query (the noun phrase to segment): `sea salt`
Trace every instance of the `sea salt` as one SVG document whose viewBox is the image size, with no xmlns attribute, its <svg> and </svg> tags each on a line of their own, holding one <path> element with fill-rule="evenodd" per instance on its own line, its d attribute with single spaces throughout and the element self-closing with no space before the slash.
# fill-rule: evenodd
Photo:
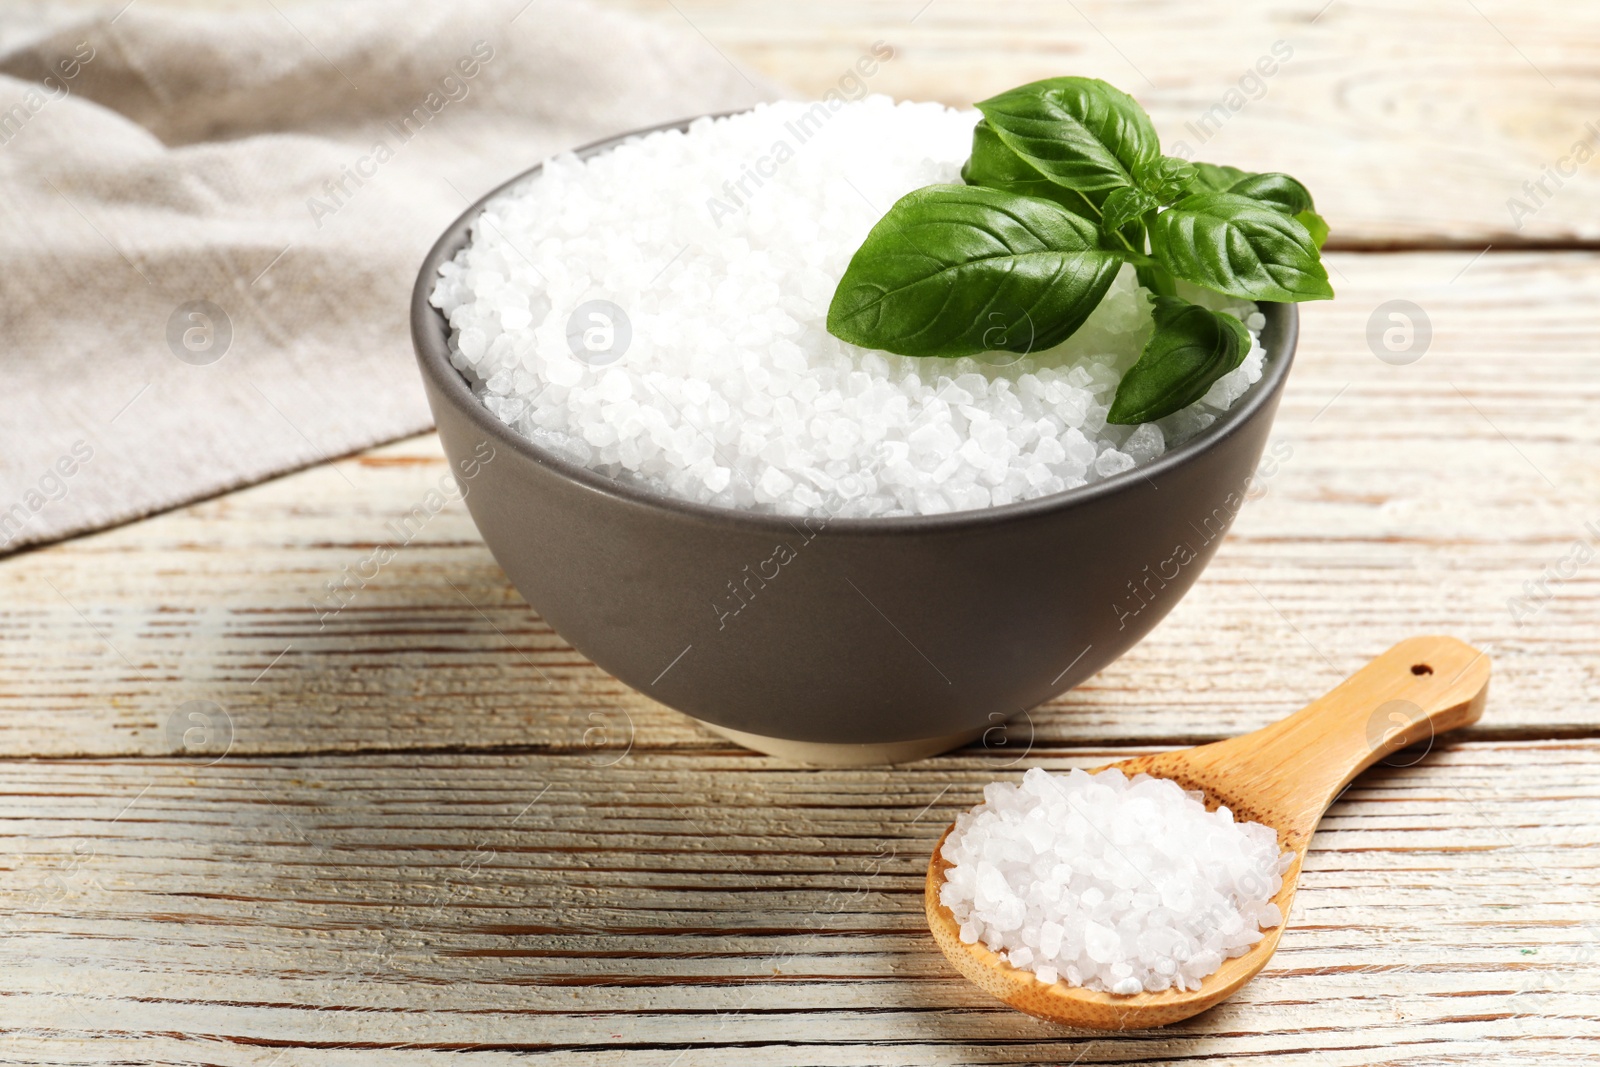
<svg viewBox="0 0 1600 1067">
<path fill-rule="evenodd" d="M 452 361 L 491 413 L 542 447 L 610 476 L 692 501 L 770 513 L 851 517 L 925 514 L 990 507 L 1053 494 L 1127 472 L 1209 426 L 1262 376 L 1260 343 L 1199 402 L 1152 425 L 1128 428 L 1104 422 L 1116 386 L 1151 332 L 1147 302 L 1128 267 L 1078 333 L 1058 347 L 1020 357 L 1008 351 L 955 360 L 906 358 L 845 344 L 826 332 L 826 313 L 838 280 L 865 235 L 899 196 L 930 183 L 958 183 L 978 113 L 873 96 L 857 102 L 767 104 L 743 114 L 637 138 L 584 162 L 569 153 L 549 160 L 540 174 L 494 200 L 474 224 L 469 244 L 442 269 L 431 299 L 450 320 Z M 1253 304 L 1186 288 L 1184 296 L 1239 315 L 1257 333 L 1264 321 Z"/>
<path fill-rule="evenodd" d="M 1123 995 L 1172 989 L 1193 990 L 1226 959 L 1243 954 L 1284 918 L 1273 901 L 1294 853 L 1280 851 L 1274 830 L 1254 822 L 1237 822 L 1225 806 L 1208 813 L 1202 796 L 1168 780 L 1107 770 L 1093 776 L 1079 769 L 1059 776 L 1035 767 L 1018 784 L 996 783 L 986 786 L 983 803 L 959 817 L 940 854 L 951 864 L 939 898 L 957 920 L 964 943 L 982 942 L 1013 966 L 1032 971 L 1040 982 L 1068 984 Z"/>
</svg>

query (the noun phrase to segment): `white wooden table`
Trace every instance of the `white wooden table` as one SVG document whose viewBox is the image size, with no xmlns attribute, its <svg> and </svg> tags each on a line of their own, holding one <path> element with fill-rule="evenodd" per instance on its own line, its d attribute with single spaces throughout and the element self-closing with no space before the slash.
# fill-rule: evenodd
<svg viewBox="0 0 1600 1067">
<path fill-rule="evenodd" d="M 981 746 L 906 767 L 842 771 L 798 768 L 738 750 L 601 673 L 556 636 L 504 580 L 459 504 L 449 506 L 337 617 L 320 626 L 310 601 L 444 473 L 435 438 L 410 439 L 148 520 L 0 561 L 0 1063 L 288 1065 L 522 1063 L 593 1065 L 1280 1064 L 1600 1063 L 1600 556 L 1568 567 L 1575 543 L 1600 544 L 1599 162 L 1588 165 L 1517 228 L 1506 203 L 1600 118 L 1600 10 L 1574 2 L 1534 10 L 1498 0 L 1260 5 L 943 0 L 782 5 L 770 0 L 637 0 L 621 5 L 698 30 L 733 62 L 820 95 L 877 39 L 897 48 L 871 88 L 960 103 L 1050 73 L 1100 74 L 1140 95 L 1172 141 L 1281 39 L 1294 55 L 1197 155 L 1291 170 L 1311 185 L 1334 226 L 1336 302 L 1305 307 L 1301 351 L 1274 433 L 1285 450 L 1196 589 L 1147 641 L 1098 677 Z M 1004 1009 L 953 974 L 922 927 L 921 873 L 939 829 L 990 780 L 1028 768 L 1083 766 L 1249 730 L 1295 708 L 1401 636 L 1451 632 L 1494 654 L 1489 712 L 1477 728 L 1361 777 L 1322 824 L 1282 948 L 1264 975 L 1216 1011 L 1162 1031 L 1105 1036 L 1055 1029 Z M 1374 309 L 1397 298 L 1425 308 L 1433 334 L 1423 358 L 1402 367 L 1377 359 L 1367 340 Z"/>
</svg>

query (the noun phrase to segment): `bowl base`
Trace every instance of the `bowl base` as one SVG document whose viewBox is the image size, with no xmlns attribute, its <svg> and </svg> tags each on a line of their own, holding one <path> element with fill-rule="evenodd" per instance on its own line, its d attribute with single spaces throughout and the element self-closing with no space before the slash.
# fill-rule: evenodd
<svg viewBox="0 0 1600 1067">
<path fill-rule="evenodd" d="M 887 743 L 845 744 L 808 742 L 767 736 L 732 729 L 696 719 L 705 728 L 746 748 L 790 762 L 815 766 L 852 767 L 912 762 L 959 748 L 982 737 L 987 728 L 983 727 L 933 738 Z"/>
</svg>

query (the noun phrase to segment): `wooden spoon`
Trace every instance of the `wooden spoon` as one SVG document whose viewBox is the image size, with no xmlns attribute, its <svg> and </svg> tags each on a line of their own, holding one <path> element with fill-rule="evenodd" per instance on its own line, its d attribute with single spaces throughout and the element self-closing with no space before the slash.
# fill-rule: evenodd
<svg viewBox="0 0 1600 1067">
<path fill-rule="evenodd" d="M 1274 899 L 1285 919 L 1243 955 L 1227 960 L 1193 992 L 1168 991 L 1120 996 L 1057 983 L 1045 985 L 1031 972 L 1010 966 L 981 943 L 963 944 L 955 918 L 938 900 L 949 864 L 940 856 L 948 828 L 935 848 L 925 880 L 925 910 L 933 935 L 945 955 L 965 977 L 1012 1007 L 1044 1020 L 1082 1028 L 1120 1030 L 1167 1025 L 1204 1011 L 1235 992 L 1264 967 L 1275 950 L 1288 917 L 1308 843 L 1323 813 L 1351 780 L 1377 760 L 1443 732 L 1477 721 L 1483 712 L 1490 670 L 1489 656 L 1453 638 L 1433 636 L 1402 641 L 1301 711 L 1253 733 L 1195 748 L 1136 758 L 1110 765 L 1130 776 L 1140 772 L 1174 780 L 1187 789 L 1204 791 L 1209 810 L 1225 803 L 1239 820 L 1257 821 L 1278 831 L 1281 848 L 1296 854 Z"/>
</svg>

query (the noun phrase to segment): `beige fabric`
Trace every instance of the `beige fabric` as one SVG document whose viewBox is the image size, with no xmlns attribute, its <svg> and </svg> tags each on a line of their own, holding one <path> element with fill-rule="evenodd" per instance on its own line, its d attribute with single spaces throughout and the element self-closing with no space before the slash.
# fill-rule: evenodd
<svg viewBox="0 0 1600 1067">
<path fill-rule="evenodd" d="M 431 422 L 410 351 L 406 308 L 417 266 L 436 236 L 471 200 L 550 153 L 610 134 L 776 95 L 766 83 L 751 82 L 688 25 L 664 30 L 569 0 L 456 0 L 299 5 L 286 2 L 248 14 L 182 11 L 143 1 L 92 18 L 55 14 L 50 30 L 0 18 L 0 396 L 0 553 L 137 517 L 427 428 Z"/>
</svg>

